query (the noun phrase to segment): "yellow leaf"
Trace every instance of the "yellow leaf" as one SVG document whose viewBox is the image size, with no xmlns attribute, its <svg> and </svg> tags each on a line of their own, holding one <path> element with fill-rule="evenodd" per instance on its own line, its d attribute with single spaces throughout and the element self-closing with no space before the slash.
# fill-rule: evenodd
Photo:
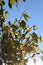
<svg viewBox="0 0 43 65">
<path fill-rule="evenodd" d="M 12 48 L 15 48 L 15 46 L 12 46 Z"/>
<path fill-rule="evenodd" d="M 37 38 L 37 41 L 40 42 L 40 38 Z"/>
<path fill-rule="evenodd" d="M 14 54 L 10 55 L 13 57 L 14 57 Z"/>
<path fill-rule="evenodd" d="M 10 0 L 10 4 L 12 4 L 12 5 L 20 1 L 21 0 Z"/>
<path fill-rule="evenodd" d="M 25 20 L 27 21 L 30 17 L 28 14 L 29 13 L 24 13 L 23 15 Z"/>
<path fill-rule="evenodd" d="M 5 21 L 8 16 L 10 14 L 7 12 L 6 12 L 4 17 L 3 17 Z"/>
<path fill-rule="evenodd" d="M 11 32 L 12 36 L 14 36 L 14 32 Z"/>
<path fill-rule="evenodd" d="M 15 4 L 16 2 L 16 0 L 10 0 L 10 4 Z"/>
<path fill-rule="evenodd" d="M 8 32 L 9 31 L 9 27 L 7 26 L 5 26 L 4 29 L 4 31 Z"/>
<path fill-rule="evenodd" d="M 39 53 L 41 52 L 40 48 L 37 48 L 36 52 Z"/>
<path fill-rule="evenodd" d="M 18 36 L 18 33 L 17 32 L 14 34 Z"/>
<path fill-rule="evenodd" d="M 40 43 L 41 41 L 42 43 L 43 39 L 40 35 L 39 39 L 40 37 Z"/>
<path fill-rule="evenodd" d="M 43 60 L 43 56 L 41 56 L 42 62 Z"/>
<path fill-rule="evenodd" d="M 30 32 L 31 30 L 30 26 L 29 28 L 28 26 L 26 29 L 27 32 Z"/>
<path fill-rule="evenodd" d="M 33 52 L 33 50 L 28 53 L 30 54 L 34 53 Z"/>
<path fill-rule="evenodd" d="M 34 44 L 34 48 L 38 48 L 38 45 L 36 44 Z"/>
<path fill-rule="evenodd" d="M 23 45 L 20 45 L 20 49 L 23 50 Z"/>
</svg>

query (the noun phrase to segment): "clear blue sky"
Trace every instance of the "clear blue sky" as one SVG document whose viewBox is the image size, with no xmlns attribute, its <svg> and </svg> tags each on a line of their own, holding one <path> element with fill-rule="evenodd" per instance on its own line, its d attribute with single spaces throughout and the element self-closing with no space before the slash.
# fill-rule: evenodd
<svg viewBox="0 0 43 65">
<path fill-rule="evenodd" d="M 5 6 L 6 10 L 9 10 L 9 15 L 6 21 L 7 24 L 7 21 L 11 20 L 9 21 L 13 22 L 15 20 L 13 19 L 17 17 L 19 19 L 22 12 L 24 11 L 28 12 L 29 16 L 30 14 L 30 19 L 28 20 L 27 25 L 34 26 L 32 25 L 37 25 L 38 26 L 38 30 L 34 32 L 37 32 L 37 34 L 42 35 L 43 38 L 43 0 L 27 0 L 27 2 L 25 3 L 23 2 L 19 3 L 18 8 L 19 6 L 20 12 L 18 11 L 15 5 L 14 4 L 12 9 L 9 9 L 8 4 L 7 6 L 7 1 L 9 0 L 4 0 L 6 1 L 6 5 Z M 43 42 L 39 44 L 40 47 L 43 51 Z"/>
</svg>

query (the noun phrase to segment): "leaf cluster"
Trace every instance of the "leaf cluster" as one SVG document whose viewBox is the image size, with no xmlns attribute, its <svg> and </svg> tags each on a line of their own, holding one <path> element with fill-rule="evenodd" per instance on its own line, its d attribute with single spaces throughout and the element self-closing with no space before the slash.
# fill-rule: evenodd
<svg viewBox="0 0 43 65">
<path fill-rule="evenodd" d="M 22 65 L 23 61 L 24 63 L 24 65 L 26 64 L 27 60 L 26 58 L 25 60 L 25 58 L 27 54 L 30 55 L 32 54 L 34 55 L 30 56 L 33 58 L 35 54 L 38 54 L 42 53 L 41 49 L 39 48 L 38 43 L 43 41 L 43 38 L 34 32 L 31 32 L 33 29 L 34 31 L 37 30 L 37 26 L 35 25 L 31 27 L 26 25 L 27 21 L 30 17 L 27 12 L 25 12 L 21 15 L 24 17 L 24 21 L 22 18 L 18 20 L 17 17 L 14 21 L 14 23 L 11 23 L 11 21 L 8 21 L 8 24 L 3 24 L 3 31 L 2 44 L 2 49 L 3 53 L 2 51 L 2 56 L 6 64 L 7 62 L 8 64 L 8 65 L 12 64 L 10 65 L 18 65 L 16 64 L 21 65 Z M 2 9 L 1 11 L 0 9 L 0 20 L 4 23 L 6 19 L 7 18 L 9 13 L 8 12 L 8 11 L 5 12 L 5 16 Z M 12 5 L 19 2 L 19 0 L 8 0 L 8 5 L 11 9 L 12 7 Z M 3 3 L 1 0 L 0 2 L 0 6 L 3 6 L 5 4 L 3 0 Z M 43 61 L 43 56 L 41 58 Z M 27 0 L 23 0 L 24 2 Z M 34 61 L 35 62 L 36 62 L 35 58 Z M 3 14 L 3 18 L 2 16 Z M 17 23 L 17 24 L 16 25 L 16 23 Z M 34 54 L 33 54 L 33 53 L 34 53 Z"/>
</svg>

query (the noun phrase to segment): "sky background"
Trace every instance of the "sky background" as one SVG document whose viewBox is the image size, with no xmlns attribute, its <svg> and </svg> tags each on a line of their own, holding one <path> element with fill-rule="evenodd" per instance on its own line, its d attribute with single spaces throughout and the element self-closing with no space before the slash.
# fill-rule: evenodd
<svg viewBox="0 0 43 65">
<path fill-rule="evenodd" d="M 7 19 L 6 18 L 6 23 L 10 20 L 12 22 L 14 22 L 14 19 L 17 18 L 19 19 L 21 15 L 24 11 L 28 12 L 29 16 L 30 14 L 30 19 L 28 20 L 27 25 L 32 27 L 33 25 L 37 25 L 38 27 L 38 28 L 35 32 L 43 37 L 43 0 L 27 0 L 27 2 L 25 3 L 21 1 L 21 3 L 19 3 L 18 7 L 20 10 L 19 12 L 15 5 L 13 5 L 12 9 L 9 9 L 7 2 L 9 0 L 5 0 L 6 2 L 6 4 L 4 8 L 9 11 L 9 15 Z M 36 59 L 38 60 L 38 64 L 36 65 L 43 65 L 43 61 L 42 63 L 41 59 Z M 29 61 L 27 65 L 31 65 L 32 62 L 32 65 L 34 65 L 34 64 L 32 59 L 29 59 L 32 61 Z M 43 42 L 39 44 L 39 46 L 43 51 Z M 37 58 L 38 58 L 38 57 L 37 56 Z"/>
</svg>

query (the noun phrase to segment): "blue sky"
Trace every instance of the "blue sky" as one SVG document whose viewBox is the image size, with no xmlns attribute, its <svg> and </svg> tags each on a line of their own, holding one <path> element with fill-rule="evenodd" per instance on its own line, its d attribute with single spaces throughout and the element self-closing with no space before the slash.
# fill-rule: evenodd
<svg viewBox="0 0 43 65">
<path fill-rule="evenodd" d="M 27 2 L 25 3 L 21 1 L 21 3 L 19 3 L 18 7 L 20 10 L 19 12 L 15 5 L 14 4 L 12 9 L 9 9 L 8 4 L 7 6 L 7 1 L 9 0 L 4 0 L 6 1 L 6 5 L 5 6 L 6 10 L 9 10 L 9 15 L 6 21 L 7 24 L 7 21 L 11 20 L 9 21 L 14 22 L 14 19 L 17 18 L 19 19 L 21 14 L 23 13 L 23 11 L 29 12 L 27 13 L 30 15 L 30 19 L 28 20 L 27 25 L 31 26 L 35 25 L 39 26 L 38 27 L 37 31 L 35 31 L 37 34 L 42 35 L 43 38 L 43 0 L 27 0 Z M 39 44 L 39 46 L 43 51 L 43 42 Z"/>
</svg>

